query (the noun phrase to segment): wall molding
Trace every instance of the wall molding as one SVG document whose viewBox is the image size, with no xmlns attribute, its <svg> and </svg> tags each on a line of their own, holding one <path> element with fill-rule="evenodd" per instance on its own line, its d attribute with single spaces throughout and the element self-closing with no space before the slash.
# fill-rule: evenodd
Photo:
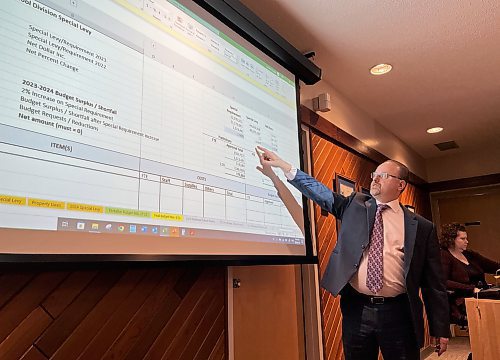
<svg viewBox="0 0 500 360">
<path fill-rule="evenodd" d="M 480 176 L 450 180 L 428 183 L 424 185 L 427 191 L 432 192 L 446 191 L 460 189 L 500 184 L 500 173 L 495 173 L 497 174 L 492 174 Z"/>
<path fill-rule="evenodd" d="M 378 164 L 390 159 L 388 157 L 363 143 L 362 141 L 341 129 L 317 113 L 311 110 L 302 104 L 300 110 L 301 122 L 328 137 L 335 143 L 349 150 L 354 151 L 366 158 Z M 420 187 L 428 183 L 427 182 L 415 174 L 410 171 L 409 178 L 409 182 Z"/>
</svg>

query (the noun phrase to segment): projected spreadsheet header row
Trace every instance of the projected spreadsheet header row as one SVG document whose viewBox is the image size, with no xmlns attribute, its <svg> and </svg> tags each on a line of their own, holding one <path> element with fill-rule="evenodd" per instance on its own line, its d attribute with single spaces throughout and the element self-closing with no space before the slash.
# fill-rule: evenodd
<svg viewBox="0 0 500 360">
<path fill-rule="evenodd" d="M 142 5 L 137 4 L 137 1 L 127 1 L 131 4 L 135 4 L 134 6 L 169 28 L 173 32 L 180 34 L 190 40 L 195 40 L 197 44 L 202 44 L 206 50 L 214 54 L 223 61 L 235 67 L 253 80 L 256 81 L 280 95 L 292 100 L 294 100 L 295 94 L 295 86 L 293 81 L 239 44 L 222 32 L 198 16 L 190 10 L 175 0 L 169 0 L 162 3 L 158 2 L 145 1 Z M 123 4 L 125 0 L 118 0 L 115 2 Z M 176 7 L 169 6 L 170 4 Z"/>
<path fill-rule="evenodd" d="M 166 0 L 159 2 L 136 0 L 113 0 L 118 4 L 129 10 L 140 17 L 148 23 L 163 31 L 168 33 L 183 43 L 233 71 L 241 77 L 274 96 L 292 106 L 295 102 L 295 82 L 223 33 L 175 0 Z M 46 0 L 40 3 L 45 3 L 77 19 L 91 25 L 87 11 L 93 11 L 82 1 L 74 1 L 69 5 L 62 5 Z M 137 50 L 143 46 L 143 41 L 136 42 L 140 37 L 128 35 L 126 41 L 135 43 L 133 47 Z M 79 12 L 73 13 L 76 9 Z M 70 15 L 67 10 L 71 11 Z"/>
<path fill-rule="evenodd" d="M 89 3 L 81 0 L 63 4 L 47 0 L 39 1 L 55 9 L 87 26 L 115 39 L 127 46 L 150 58 L 163 64 L 167 64 L 159 53 L 162 46 L 171 50 L 167 56 L 183 55 L 191 67 L 193 62 L 211 72 L 217 73 L 213 67 L 213 62 L 217 63 L 246 83 L 262 90 L 294 113 L 296 108 L 296 88 L 294 82 L 283 73 L 277 70 L 265 61 L 254 54 L 177 2 L 172 0 L 160 2 L 156 2 L 137 0 L 114 0 L 109 2 Z M 179 42 L 209 60 L 201 62 L 195 57 L 191 56 L 179 47 Z M 116 14 L 116 6 L 127 12 L 129 17 L 126 23 L 107 14 Z M 168 64 L 180 65 L 178 61 L 168 61 Z M 157 46 L 156 52 L 151 48 Z M 268 101 L 264 96 L 261 100 Z M 165 37 L 165 32 L 171 36 Z M 40 4 L 39 8 L 44 6 Z"/>
</svg>

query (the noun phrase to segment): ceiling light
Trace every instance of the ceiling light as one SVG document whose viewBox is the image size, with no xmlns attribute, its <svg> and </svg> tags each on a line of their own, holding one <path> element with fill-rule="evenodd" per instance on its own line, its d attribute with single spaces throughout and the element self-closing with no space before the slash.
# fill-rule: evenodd
<svg viewBox="0 0 500 360">
<path fill-rule="evenodd" d="M 374 66 L 370 69 L 370 73 L 373 75 L 382 75 L 387 73 L 391 71 L 392 69 L 392 65 L 383 63 Z"/>
<path fill-rule="evenodd" d="M 425 131 L 427 131 L 427 133 L 431 134 L 438 133 L 444 130 L 443 129 L 442 127 L 431 127 L 433 128 L 429 128 Z"/>
</svg>

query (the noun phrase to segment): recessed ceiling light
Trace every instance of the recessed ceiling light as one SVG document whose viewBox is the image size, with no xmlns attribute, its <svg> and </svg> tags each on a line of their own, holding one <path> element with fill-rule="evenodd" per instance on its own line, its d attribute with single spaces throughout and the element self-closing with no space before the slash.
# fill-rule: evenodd
<svg viewBox="0 0 500 360">
<path fill-rule="evenodd" d="M 374 66 L 370 69 L 370 73 L 373 75 L 382 75 L 387 73 L 391 71 L 392 69 L 392 65 L 383 63 Z"/>
<path fill-rule="evenodd" d="M 433 128 L 429 128 L 425 131 L 427 131 L 427 133 L 431 134 L 438 133 L 444 130 L 443 129 L 442 127 L 431 127 Z"/>
</svg>

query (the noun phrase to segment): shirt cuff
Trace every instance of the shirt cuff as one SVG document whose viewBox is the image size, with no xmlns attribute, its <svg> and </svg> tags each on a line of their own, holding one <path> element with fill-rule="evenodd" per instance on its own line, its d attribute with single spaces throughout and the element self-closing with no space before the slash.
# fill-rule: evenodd
<svg viewBox="0 0 500 360">
<path fill-rule="evenodd" d="M 292 166 L 289 172 L 284 172 L 285 177 L 289 180 L 293 180 L 295 177 L 297 173 L 297 168 L 296 168 Z"/>
</svg>

